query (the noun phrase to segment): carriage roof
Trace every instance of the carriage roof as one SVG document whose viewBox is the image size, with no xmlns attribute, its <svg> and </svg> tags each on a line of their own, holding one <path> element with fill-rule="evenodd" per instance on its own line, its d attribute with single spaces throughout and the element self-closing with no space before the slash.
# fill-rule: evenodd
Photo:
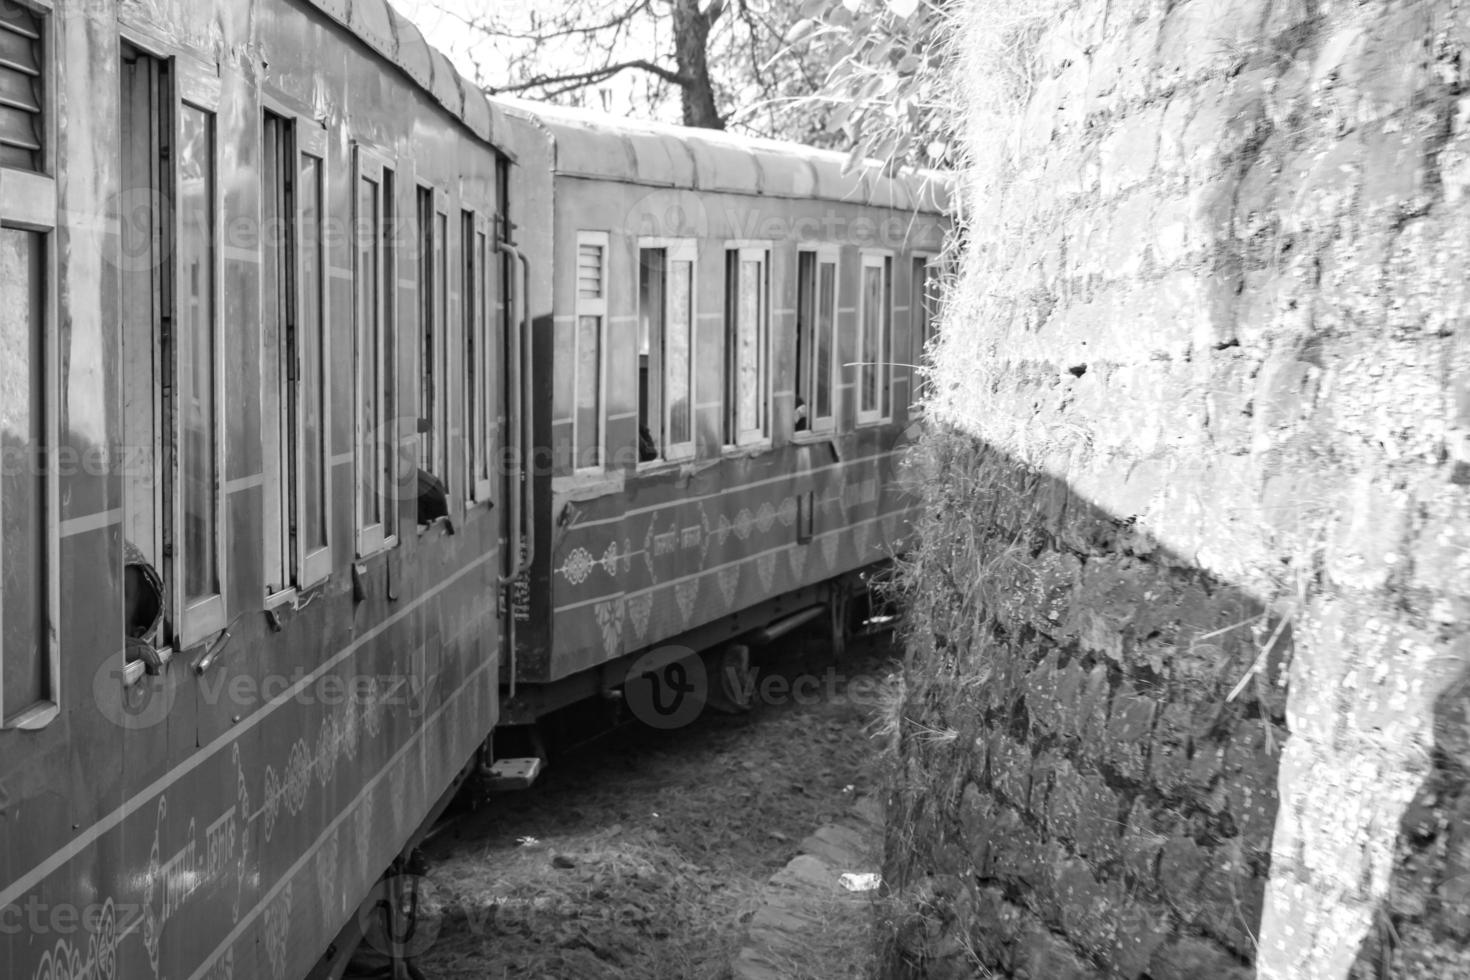
<svg viewBox="0 0 1470 980">
<path fill-rule="evenodd" d="M 548 130 L 555 144 L 554 169 L 558 175 L 610 180 L 650 186 L 844 202 L 935 213 L 945 211 L 948 201 L 948 176 L 931 170 L 897 177 L 885 175 L 880 164 L 867 160 L 849 171 L 847 154 L 800 145 L 721 131 L 623 119 L 579 109 L 512 99 L 494 99 L 507 108 L 535 119 Z"/>
</svg>

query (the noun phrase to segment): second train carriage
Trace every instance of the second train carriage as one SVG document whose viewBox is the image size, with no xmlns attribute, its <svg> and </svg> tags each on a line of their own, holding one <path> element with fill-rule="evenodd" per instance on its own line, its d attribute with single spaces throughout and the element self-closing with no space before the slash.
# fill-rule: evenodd
<svg viewBox="0 0 1470 980">
<path fill-rule="evenodd" d="M 503 723 L 525 723 L 572 700 L 621 688 L 633 663 L 640 670 L 829 610 L 840 619 L 858 573 L 901 548 L 910 506 L 892 478 L 904 445 L 947 223 L 945 185 L 936 174 L 895 180 L 870 167 L 846 174 L 844 155 L 730 134 L 629 122 L 569 109 L 514 103 L 515 110 L 543 129 L 552 151 L 553 194 L 528 220 L 552 232 L 552 317 L 535 325 L 536 462 L 533 559 L 529 583 L 513 603 L 517 641 L 502 669 L 506 684 Z M 743 646 L 710 664 L 743 671 Z"/>
</svg>

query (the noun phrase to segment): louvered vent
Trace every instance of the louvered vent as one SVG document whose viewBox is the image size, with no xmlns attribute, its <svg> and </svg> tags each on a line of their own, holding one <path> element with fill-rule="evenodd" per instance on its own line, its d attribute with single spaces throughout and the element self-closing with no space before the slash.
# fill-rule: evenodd
<svg viewBox="0 0 1470 980">
<path fill-rule="evenodd" d="M 36 13 L 12 0 L 0 0 L 0 167 L 39 171 L 42 165 L 41 155 L 43 126 L 42 105 L 42 20 Z"/>
<path fill-rule="evenodd" d="M 600 298 L 602 294 L 602 261 L 603 249 L 601 245 L 584 243 L 579 245 L 577 276 L 579 298 Z"/>
</svg>

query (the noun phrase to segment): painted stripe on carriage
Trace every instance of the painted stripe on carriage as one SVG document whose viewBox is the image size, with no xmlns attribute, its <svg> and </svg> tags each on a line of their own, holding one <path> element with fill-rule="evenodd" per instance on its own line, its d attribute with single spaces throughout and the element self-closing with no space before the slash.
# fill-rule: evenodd
<svg viewBox="0 0 1470 980">
<path fill-rule="evenodd" d="M 108 832 L 182 778 L 231 745 L 280 707 L 358 651 L 363 645 L 372 640 L 465 576 L 498 555 L 498 549 L 481 555 L 408 605 L 361 635 L 311 673 L 234 725 L 230 729 L 91 826 L 72 841 L 25 874 L 0 893 L 0 908 L 7 907 Z"/>
<path fill-rule="evenodd" d="M 195 971 L 188 980 L 199 980 L 213 968 L 219 958 L 259 916 L 287 884 L 293 881 L 308 859 L 314 858 L 327 839 L 362 803 L 365 796 L 376 788 L 389 772 L 438 720 L 454 701 L 464 696 L 472 681 L 488 669 L 489 663 L 481 663 L 455 691 L 454 695 L 434 712 L 424 725 L 418 727 L 405 743 L 363 787 L 348 806 L 344 807 L 318 837 L 275 884 L 239 922 Z"/>
<path fill-rule="evenodd" d="M 59 535 L 62 539 L 107 528 L 122 522 L 123 514 L 121 507 L 105 511 L 66 519 L 60 523 Z"/>
<path fill-rule="evenodd" d="M 253 489 L 264 484 L 264 474 L 256 473 L 228 481 L 224 485 L 224 491 L 226 495 L 231 495 L 241 491 Z"/>
<path fill-rule="evenodd" d="M 623 522 L 629 517 L 677 506 L 697 503 L 730 494 L 784 481 L 795 479 L 795 474 L 788 472 L 780 475 L 731 487 L 703 495 L 684 497 L 677 500 L 626 511 L 617 516 L 593 520 L 576 522 L 568 527 L 567 531 Z M 871 461 L 877 461 L 898 455 L 900 450 L 895 449 L 863 457 L 831 463 L 813 468 L 803 473 L 810 474 Z M 803 448 L 826 441 L 822 438 L 791 444 Z"/>
<path fill-rule="evenodd" d="M 619 591 L 576 602 L 554 607 L 553 613 L 562 613 L 614 599 L 635 597 L 674 586 L 681 583 L 715 574 L 726 568 L 742 565 L 770 554 L 784 552 L 799 548 L 811 547 L 809 543 L 797 545 L 788 543 L 756 553 L 704 570 L 665 581 L 634 591 Z M 812 536 L 812 542 L 828 536 L 849 532 L 852 528 L 865 524 L 870 524 L 889 519 L 902 511 L 892 511 L 872 517 L 844 524 L 839 528 Z"/>
<path fill-rule="evenodd" d="M 607 415 L 607 421 L 617 421 L 635 418 L 638 417 L 639 412 L 634 411 Z"/>
<path fill-rule="evenodd" d="M 350 450 L 346 452 L 333 455 L 330 459 L 330 465 L 335 466 L 345 465 L 352 462 L 355 456 L 355 450 Z"/>
</svg>

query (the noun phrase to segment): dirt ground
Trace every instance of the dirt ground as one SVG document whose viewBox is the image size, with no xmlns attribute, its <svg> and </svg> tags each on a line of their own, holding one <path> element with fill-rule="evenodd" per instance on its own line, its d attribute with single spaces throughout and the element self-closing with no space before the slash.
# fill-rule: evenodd
<svg viewBox="0 0 1470 980">
<path fill-rule="evenodd" d="M 501 795 L 430 842 L 429 905 L 438 911 L 427 927 L 438 932 L 418 966 L 434 979 L 523 977 L 565 980 L 715 980 L 726 977 L 767 879 L 797 854 L 797 843 L 821 825 L 847 814 L 857 796 L 876 791 L 877 744 L 871 736 L 881 680 L 896 669 L 887 641 L 860 643 L 840 666 L 801 660 L 799 639 L 759 661 L 762 676 L 808 679 L 795 697 L 772 680 L 750 714 L 732 716 L 706 711 L 695 723 L 673 732 L 628 725 L 557 758 L 534 788 Z M 860 933 L 829 939 L 839 948 L 823 951 L 821 969 L 799 971 L 810 980 L 850 980 L 867 975 L 873 943 Z"/>
</svg>

